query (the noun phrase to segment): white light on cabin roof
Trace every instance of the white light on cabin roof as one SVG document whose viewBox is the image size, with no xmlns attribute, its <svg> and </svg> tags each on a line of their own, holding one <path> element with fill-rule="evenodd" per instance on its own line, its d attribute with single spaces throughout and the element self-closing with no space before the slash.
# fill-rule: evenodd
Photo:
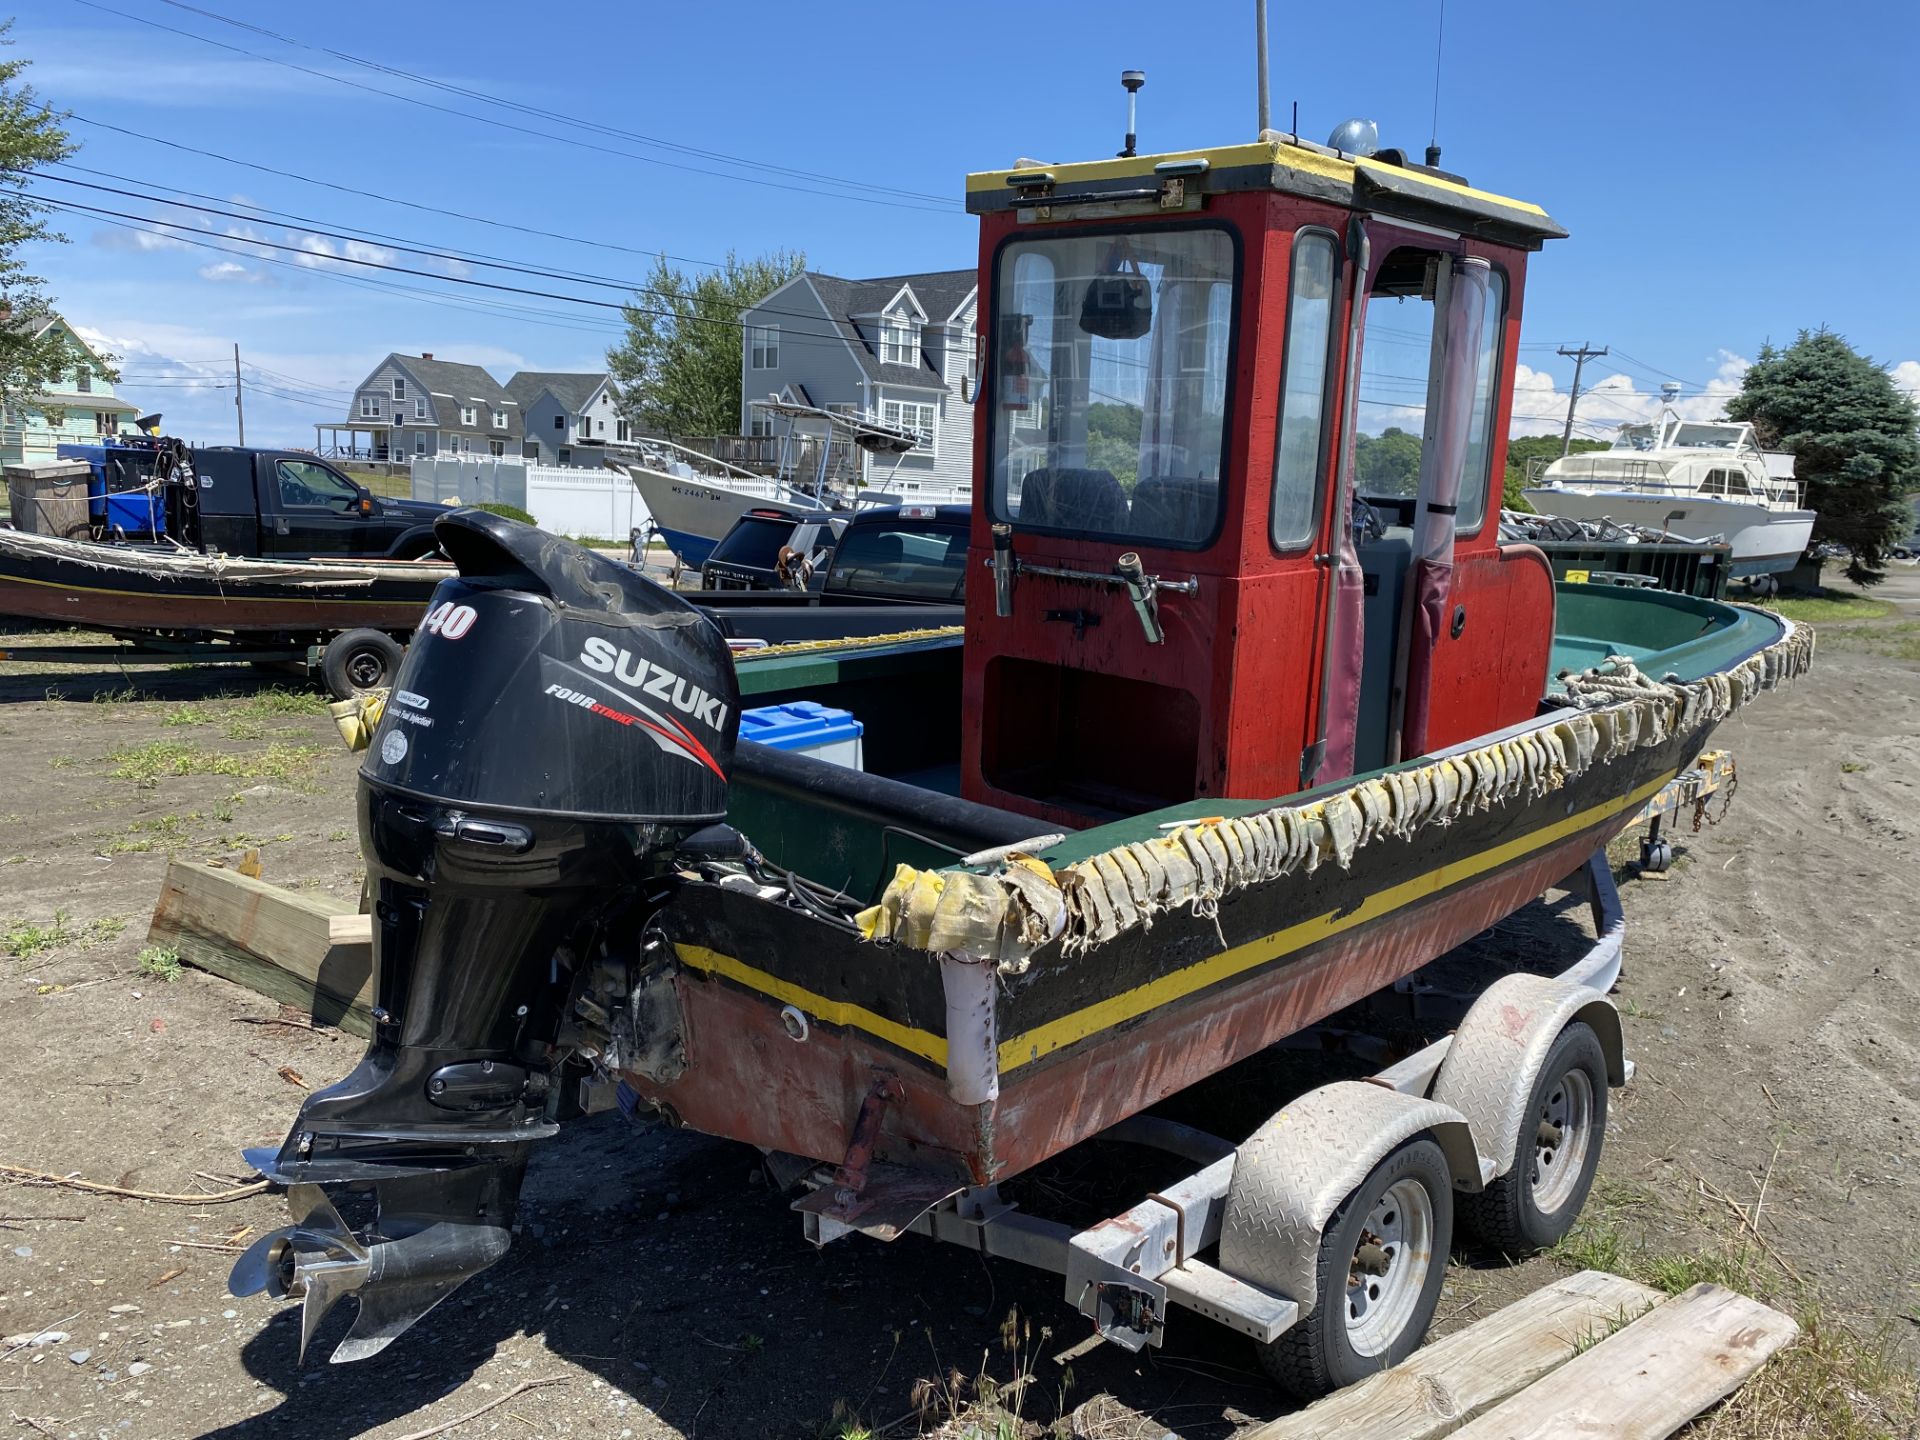
<svg viewBox="0 0 1920 1440">
<path fill-rule="evenodd" d="M 1379 150 L 1379 136 L 1377 122 L 1362 118 L 1352 118 L 1341 123 L 1330 135 L 1327 143 L 1329 148 L 1349 154 L 1371 157 Z"/>
</svg>

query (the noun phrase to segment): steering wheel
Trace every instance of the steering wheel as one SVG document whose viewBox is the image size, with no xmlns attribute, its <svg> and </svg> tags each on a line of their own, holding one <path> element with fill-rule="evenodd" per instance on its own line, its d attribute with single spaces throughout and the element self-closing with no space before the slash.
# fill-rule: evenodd
<svg viewBox="0 0 1920 1440">
<path fill-rule="evenodd" d="M 293 505 L 313 505 L 319 503 L 311 489 L 302 481 L 289 477 L 284 477 L 281 482 L 282 502 Z"/>
</svg>

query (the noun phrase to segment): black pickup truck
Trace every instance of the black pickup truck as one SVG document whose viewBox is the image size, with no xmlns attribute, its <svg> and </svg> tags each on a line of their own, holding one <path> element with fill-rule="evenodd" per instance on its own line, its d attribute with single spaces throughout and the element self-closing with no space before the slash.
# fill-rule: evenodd
<svg viewBox="0 0 1920 1440">
<path fill-rule="evenodd" d="M 85 459 L 94 469 L 92 529 L 99 540 L 170 538 L 193 549 L 239 556 L 281 558 L 344 556 L 414 560 L 437 554 L 431 526 L 447 506 L 377 496 L 318 457 L 291 450 L 231 447 L 192 447 L 162 437 L 128 437 L 99 446 L 62 446 L 62 458 Z"/>
<path fill-rule="evenodd" d="M 710 589 L 683 593 L 683 598 L 706 609 L 730 640 L 775 644 L 801 640 L 849 638 L 962 623 L 970 509 L 967 505 L 882 507 L 855 513 L 841 534 L 821 587 L 817 591 Z"/>
</svg>

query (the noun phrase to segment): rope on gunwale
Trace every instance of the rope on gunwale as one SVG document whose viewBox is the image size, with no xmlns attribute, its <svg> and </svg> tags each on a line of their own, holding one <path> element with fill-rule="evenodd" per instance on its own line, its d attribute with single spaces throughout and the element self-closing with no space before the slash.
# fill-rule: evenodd
<svg viewBox="0 0 1920 1440">
<path fill-rule="evenodd" d="M 1039 946 L 1059 938 L 1067 955 L 1076 955 L 1135 929 L 1149 929 L 1160 914 L 1183 909 L 1202 918 L 1216 916 L 1222 899 L 1297 872 L 1312 873 L 1329 860 L 1345 870 L 1358 849 L 1391 837 L 1409 839 L 1420 829 L 1556 791 L 1592 767 L 1724 719 L 1759 695 L 1804 674 L 1813 660 L 1813 629 L 1784 620 L 1785 635 L 1732 669 L 1693 681 L 1650 679 L 1622 655 L 1562 679 L 1568 705 L 1561 717 L 1514 736 L 1362 781 L 1308 804 L 1276 807 L 1246 816 L 1187 823 L 1162 836 L 1119 846 L 1053 871 L 1031 856 L 1014 856 L 994 872 L 920 871 L 901 864 L 878 904 L 857 919 L 867 937 L 931 951 L 959 950 L 997 960 L 1004 973 L 1022 973 Z"/>
</svg>

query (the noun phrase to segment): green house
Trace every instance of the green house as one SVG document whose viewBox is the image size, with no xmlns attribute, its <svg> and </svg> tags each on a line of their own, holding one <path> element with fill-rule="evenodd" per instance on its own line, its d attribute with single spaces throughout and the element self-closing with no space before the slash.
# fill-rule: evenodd
<svg viewBox="0 0 1920 1440">
<path fill-rule="evenodd" d="M 35 340 L 57 325 L 78 358 L 77 364 L 41 396 L 6 406 L 0 421 L 0 465 L 55 460 L 57 446 L 63 443 L 93 443 L 103 436 L 131 433 L 140 408 L 116 395 L 112 382 L 105 378 L 106 362 L 59 316 L 48 316 L 33 323 Z"/>
</svg>

